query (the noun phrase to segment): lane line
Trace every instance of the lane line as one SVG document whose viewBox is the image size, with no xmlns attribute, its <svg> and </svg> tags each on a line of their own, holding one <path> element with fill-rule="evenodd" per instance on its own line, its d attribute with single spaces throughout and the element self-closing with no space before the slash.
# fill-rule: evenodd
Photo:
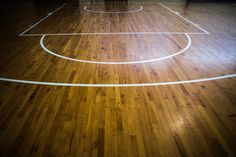
<svg viewBox="0 0 236 157">
<path fill-rule="evenodd" d="M 27 32 L 34 27 L 47 18 L 64 7 L 64 6 L 68 4 L 65 4 L 63 5 L 47 16 L 32 26 L 28 29 L 21 33 L 19 36 L 30 36 L 28 37 L 35 36 L 52 35 L 58 36 L 69 35 L 103 35 L 109 35 L 126 34 L 187 34 L 197 34 L 195 35 L 202 34 L 210 34 L 210 33 L 196 24 L 184 17 L 178 13 L 172 10 L 166 6 L 161 3 L 157 3 L 168 10 L 172 12 L 176 15 L 190 23 L 196 27 L 203 31 L 204 32 L 99 32 L 91 33 L 87 32 L 83 33 L 41 33 L 25 34 Z M 143 8 L 142 5 L 141 7 Z"/>
<path fill-rule="evenodd" d="M 171 58 L 180 54 L 184 52 L 190 47 L 192 42 L 191 37 L 187 34 L 184 35 L 188 38 L 188 43 L 185 48 L 174 54 L 158 58 L 146 60 L 134 61 L 128 61 L 124 62 L 120 61 L 115 62 L 113 61 L 109 62 L 103 61 L 93 61 L 77 59 L 64 56 L 56 53 L 48 49 L 44 44 L 44 40 L 46 36 L 47 35 L 43 35 L 40 40 L 40 45 L 44 51 L 45 50 L 48 53 L 57 57 L 68 60 L 72 61 L 85 63 L 98 64 L 113 64 L 117 65 L 124 64 L 137 64 L 153 62 L 159 61 Z"/>
<path fill-rule="evenodd" d="M 188 80 L 169 82 L 149 83 L 129 84 L 85 84 L 67 83 L 47 82 L 34 81 L 24 80 L 12 79 L 8 78 L 0 77 L 0 81 L 4 81 L 16 83 L 36 84 L 41 85 L 62 86 L 66 86 L 87 87 L 126 87 L 147 86 L 154 86 L 171 85 L 184 84 L 193 83 L 197 83 L 222 79 L 236 77 L 236 74 L 229 74 L 231 75 L 220 76 L 208 78 L 198 79 L 192 80 Z M 57 35 L 103 35 L 107 35 L 128 34 L 184 34 L 188 36 L 188 34 L 208 34 L 210 33 L 196 24 L 187 19 L 178 13 L 172 10 L 164 5 L 160 3 L 159 4 L 170 11 L 174 13 L 181 18 L 192 24 L 204 32 L 205 33 L 193 32 L 126 32 L 96 33 L 70 33 L 50 34 L 24 34 L 27 32 L 31 29 L 50 16 L 65 6 L 67 4 L 62 5 L 61 7 L 57 9 L 53 12 L 49 14 L 38 22 L 36 23 L 28 29 L 20 34 L 20 36 L 42 36 L 41 40 L 44 36 Z"/>
<path fill-rule="evenodd" d="M 34 24 L 26 30 L 22 32 L 19 36 L 22 36 L 27 32 L 42 22 L 55 13 L 67 5 L 66 3 L 64 4 L 52 12 L 50 13 L 45 17 L 40 20 L 36 23 Z"/>
<path fill-rule="evenodd" d="M 236 74 L 229 74 L 231 75 L 220 76 L 208 78 L 196 79 L 192 80 L 188 80 L 169 82 L 164 82 L 150 83 L 126 84 L 86 84 L 72 83 L 68 83 L 50 82 L 46 82 L 34 81 L 24 80 L 12 79 L 1 77 L 0 76 L 0 81 L 3 81 L 17 83 L 32 84 L 41 85 L 58 86 L 63 86 L 80 87 L 132 87 L 149 86 L 158 86 L 173 85 L 184 84 L 197 83 L 210 81 L 222 79 L 231 78 L 236 77 Z"/>
<path fill-rule="evenodd" d="M 124 12 L 118 11 L 111 12 L 107 11 L 109 12 L 103 11 L 99 11 L 87 9 L 87 6 L 85 6 L 84 9 L 85 11 L 95 13 L 104 13 L 102 14 L 108 13 L 112 14 L 113 13 L 120 13 L 118 14 L 127 13 L 135 13 L 143 10 L 143 6 L 140 6 L 140 8 L 136 10 L 126 11 L 122 11 Z"/>
<path fill-rule="evenodd" d="M 210 33 L 198 25 L 189 20 L 183 16 L 179 14 L 179 13 L 174 11 L 168 7 L 161 3 L 159 3 L 161 6 L 173 13 L 186 21 L 190 23 L 201 30 L 207 34 L 208 34 Z"/>
</svg>

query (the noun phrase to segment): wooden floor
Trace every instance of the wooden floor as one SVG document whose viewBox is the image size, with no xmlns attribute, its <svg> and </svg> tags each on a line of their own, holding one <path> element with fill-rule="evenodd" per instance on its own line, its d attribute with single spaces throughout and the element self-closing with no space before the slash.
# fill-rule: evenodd
<svg viewBox="0 0 236 157">
<path fill-rule="evenodd" d="M 191 3 L 186 9 L 183 3 L 162 3 L 168 8 L 180 14 L 176 14 L 156 2 L 119 4 L 106 7 L 101 3 L 83 3 L 79 5 L 68 4 L 56 12 L 44 19 L 47 15 L 63 4 L 58 4 L 41 7 L 35 7 L 29 2 L 0 6 L 0 78 L 15 79 L 16 82 L 0 81 L 0 156 L 33 157 L 37 156 L 48 157 L 53 156 L 82 157 L 93 156 L 120 157 L 137 156 L 141 157 L 210 156 L 236 156 L 236 77 L 203 82 L 200 79 L 214 78 L 236 74 L 236 5 L 231 3 Z M 56 83 L 81 84 L 88 85 L 95 84 L 115 84 L 114 87 L 101 87 L 60 86 L 19 83 L 19 80 Z M 144 61 L 174 55 L 184 49 L 189 43 L 190 47 L 185 52 L 169 58 L 145 63 L 131 64 L 105 64 L 85 63 L 78 60 L 99 62 L 127 62 Z M 125 87 L 127 85 L 135 84 L 177 82 L 186 80 L 199 80 L 195 83 L 167 85 Z M 40 44 L 43 34 L 47 34 L 44 39 L 44 46 L 56 54 L 77 60 L 76 61 L 60 58 L 45 51 Z M 95 13 L 84 10 L 85 5 L 89 10 L 113 12 L 122 12 L 136 10 L 142 6 L 143 10 L 130 13 Z M 118 84 L 123 84 L 124 87 L 115 87 Z M 191 39 L 191 44 L 187 37 L 186 32 Z M 132 32 L 126 35 L 120 32 Z M 43 20 L 35 26 L 33 25 L 42 19 Z M 209 34 L 197 27 L 205 29 Z M 137 32 L 153 32 L 140 34 Z M 191 20 L 194 24 L 185 20 Z M 73 33 L 85 33 L 75 35 Z M 23 36 L 18 36 L 23 32 Z"/>
</svg>

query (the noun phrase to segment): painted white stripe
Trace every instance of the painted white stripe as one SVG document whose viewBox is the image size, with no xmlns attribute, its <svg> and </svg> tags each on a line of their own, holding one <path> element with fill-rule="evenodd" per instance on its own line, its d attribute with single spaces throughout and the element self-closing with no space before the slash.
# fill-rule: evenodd
<svg viewBox="0 0 236 157">
<path fill-rule="evenodd" d="M 197 35 L 201 35 L 208 34 L 210 33 L 200 32 L 99 32 L 101 33 L 97 32 L 93 33 L 86 32 L 84 33 L 54 33 L 56 34 L 51 33 L 47 34 L 48 33 L 42 34 L 24 34 L 20 36 L 44 36 L 42 35 L 51 36 L 74 36 L 79 35 L 77 36 L 82 35 L 173 35 L 171 34 L 175 35 L 188 34 Z"/>
<path fill-rule="evenodd" d="M 0 81 L 3 81 L 17 83 L 33 84 L 40 85 L 58 86 L 65 86 L 82 87 L 132 87 L 149 86 L 157 86 L 174 85 L 181 84 L 198 83 L 203 82 L 216 80 L 229 78 L 236 77 L 236 74 L 229 74 L 231 75 L 219 76 L 215 77 L 198 79 L 192 80 L 187 80 L 170 82 L 166 82 L 148 83 L 143 83 L 125 84 L 88 84 L 70 83 L 66 83 L 48 82 L 32 81 L 24 80 L 12 79 L 1 77 L 0 76 Z"/>
<path fill-rule="evenodd" d="M 34 24 L 26 30 L 22 32 L 19 36 L 22 36 L 27 32 L 39 24 L 43 21 L 45 20 L 52 15 L 61 9 L 68 4 L 64 4 L 52 12 L 50 13 L 48 13 L 48 15 L 40 20 L 36 23 Z"/>
<path fill-rule="evenodd" d="M 52 35 L 58 36 L 62 36 L 69 35 L 73 36 L 74 35 L 110 35 L 127 34 L 194 34 L 198 35 L 205 34 L 209 34 L 209 32 L 208 32 L 196 24 L 192 22 L 184 17 L 180 15 L 176 12 L 167 7 L 161 3 L 157 3 L 160 5 L 170 11 L 174 13 L 178 16 L 190 23 L 192 24 L 203 31 L 204 32 L 99 32 L 91 33 L 87 32 L 83 33 L 38 33 L 24 34 L 40 23 L 56 12 L 63 8 L 63 7 L 68 4 L 65 4 L 58 8 L 54 11 L 53 12 L 48 14 L 45 18 L 41 19 L 41 20 L 33 25 L 28 29 L 21 33 L 19 36 L 41 36 L 45 35 L 50 36 L 48 35 L 54 36 Z M 142 5 L 141 7 L 143 8 Z"/>
<path fill-rule="evenodd" d="M 109 14 L 116 13 L 120 13 L 118 14 L 127 13 L 135 13 L 143 10 L 143 6 L 140 6 L 140 8 L 136 10 L 124 11 L 123 12 L 119 11 L 109 12 L 111 11 L 99 11 L 87 9 L 87 6 L 85 6 L 84 9 L 85 11 L 95 13 L 111 13 Z"/>
<path fill-rule="evenodd" d="M 208 34 L 210 33 L 198 25 L 189 20 L 183 16 L 179 14 L 179 13 L 172 10 L 166 6 L 161 3 L 159 3 L 161 6 L 173 13 L 186 21 L 190 23 L 201 30 L 207 34 Z"/>
<path fill-rule="evenodd" d="M 64 56 L 58 54 L 52 51 L 47 48 L 46 47 L 44 44 L 44 40 L 46 36 L 47 35 L 43 35 L 40 40 L 40 46 L 48 53 L 57 57 L 59 57 L 63 59 L 79 62 L 87 63 L 98 64 L 137 64 L 153 62 L 159 61 L 171 58 L 180 54 L 186 51 L 191 45 L 191 38 L 188 34 L 184 34 L 187 38 L 188 39 L 188 43 L 186 47 L 178 52 L 177 52 L 174 54 L 163 57 L 152 59 L 146 60 L 134 61 L 118 62 L 113 62 L 97 61 L 93 61 L 77 59 Z"/>
</svg>

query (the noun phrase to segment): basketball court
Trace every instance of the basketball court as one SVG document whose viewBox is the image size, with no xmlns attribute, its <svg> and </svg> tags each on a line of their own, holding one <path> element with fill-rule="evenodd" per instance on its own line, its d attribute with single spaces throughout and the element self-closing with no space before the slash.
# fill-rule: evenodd
<svg viewBox="0 0 236 157">
<path fill-rule="evenodd" d="M 236 156 L 236 11 L 236 3 L 217 2 L 149 1 L 130 1 L 114 2 L 90 1 L 50 3 L 50 5 L 35 6 L 32 1 L 6 4 L 1 7 L 0 66 L 0 156 L 72 156 L 84 157 L 89 156 L 125 157 L 130 156 L 150 157 L 165 156 Z"/>
</svg>

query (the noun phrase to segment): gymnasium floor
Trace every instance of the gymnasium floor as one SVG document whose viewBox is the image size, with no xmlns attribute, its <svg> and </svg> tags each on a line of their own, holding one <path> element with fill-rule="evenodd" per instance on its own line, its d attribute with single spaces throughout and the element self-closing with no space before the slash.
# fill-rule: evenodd
<svg viewBox="0 0 236 157">
<path fill-rule="evenodd" d="M 84 157 L 88 156 L 125 157 L 131 156 L 148 157 L 164 156 L 168 157 L 181 156 L 236 156 L 236 11 L 236 4 L 230 3 L 190 3 L 187 7 L 184 2 L 153 1 L 137 2 L 133 1 L 128 3 L 116 3 L 105 5 L 101 2 L 83 2 L 79 5 L 75 3 L 62 3 L 37 7 L 32 2 L 17 3 L 0 6 L 1 33 L 0 38 L 0 156 L 34 157 L 38 156 L 47 157 L 51 156 Z"/>
</svg>

